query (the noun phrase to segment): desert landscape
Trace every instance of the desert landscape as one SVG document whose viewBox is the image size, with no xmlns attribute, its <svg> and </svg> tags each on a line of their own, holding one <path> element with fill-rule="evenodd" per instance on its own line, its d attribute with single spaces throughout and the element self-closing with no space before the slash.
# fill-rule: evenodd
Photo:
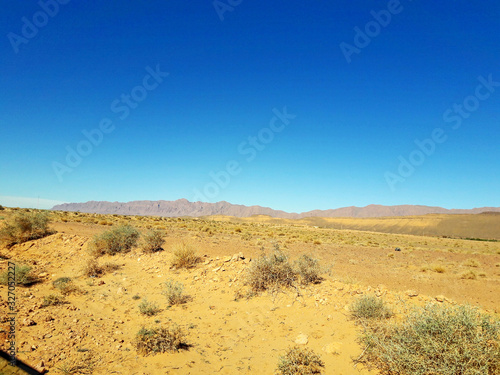
<svg viewBox="0 0 500 375">
<path fill-rule="evenodd" d="M 82 374 L 275 374 L 382 374 L 390 372 L 368 354 L 365 334 L 368 325 L 356 305 L 368 301 L 381 304 L 391 313 L 381 320 L 401 322 L 416 308 L 471 306 L 492 319 L 496 334 L 487 344 L 492 357 L 483 363 L 479 374 L 498 374 L 498 319 L 500 315 L 500 216 L 494 213 L 387 218 L 331 218 L 283 219 L 260 215 L 242 218 L 225 216 L 179 217 L 134 216 L 5 208 L 0 214 L 3 231 L 18 216 L 48 215 L 48 232 L 39 238 L 2 245 L 0 252 L 2 273 L 5 277 L 9 264 L 29 268 L 28 272 L 17 270 L 17 276 L 25 279 L 15 287 L 15 304 L 8 300 L 8 285 L 0 285 L 1 325 L 1 350 L 9 351 L 9 307 L 15 305 L 15 337 L 18 358 L 42 373 Z M 136 238 L 126 251 L 111 251 L 114 243 L 105 241 L 105 233 L 118 232 L 126 227 Z M 449 238 L 446 225 L 436 225 L 437 221 L 467 222 L 468 232 L 461 238 Z M 268 280 L 262 270 L 269 273 L 274 262 L 287 272 L 281 283 Z M 309 354 L 309 364 L 295 371 L 288 356 Z M 178 346 L 162 347 L 155 335 L 162 332 L 176 338 Z M 427 235 L 407 234 L 410 221 L 427 230 Z M 394 223 L 406 221 L 399 231 Z M 478 236 L 487 232 L 488 238 Z"/>
</svg>

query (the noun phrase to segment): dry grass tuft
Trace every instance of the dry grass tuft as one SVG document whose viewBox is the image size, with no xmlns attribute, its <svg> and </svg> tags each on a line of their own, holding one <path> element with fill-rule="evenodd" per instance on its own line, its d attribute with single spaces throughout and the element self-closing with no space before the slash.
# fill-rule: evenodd
<svg viewBox="0 0 500 375">
<path fill-rule="evenodd" d="M 350 308 L 351 316 L 357 319 L 385 319 L 390 318 L 393 314 L 391 310 L 385 305 L 384 301 L 373 296 L 361 296 L 354 301 Z"/>
<path fill-rule="evenodd" d="M 153 316 L 160 312 L 160 311 L 159 307 L 155 304 L 147 301 L 148 300 L 144 298 L 140 305 L 138 306 L 139 308 L 140 313 L 147 316 Z"/>
<path fill-rule="evenodd" d="M 179 268 L 192 268 L 196 266 L 196 264 L 202 259 L 196 254 L 196 250 L 190 245 L 183 242 L 177 244 L 172 248 L 173 252 L 174 258 L 172 262 L 172 267 Z"/>
<path fill-rule="evenodd" d="M 15 285 L 20 286 L 29 286 L 38 282 L 39 281 L 32 273 L 32 267 L 25 265 L 18 265 L 16 264 L 14 268 L 15 270 Z M 7 285 L 12 281 L 12 276 L 12 272 L 9 274 L 9 268 L 0 274 L 0 284 Z M 11 278 L 9 279 L 10 275 Z"/>
<path fill-rule="evenodd" d="M 324 363 L 318 355 L 311 350 L 310 350 L 296 346 L 295 347 L 289 348 L 287 352 L 284 356 L 280 356 L 277 371 L 277 375 L 304 375 L 321 374 Z"/>
<path fill-rule="evenodd" d="M 305 285 L 310 284 L 316 284 L 321 282 L 322 278 L 320 277 L 321 269 L 318 259 L 314 259 L 308 255 L 304 254 L 295 262 L 296 271 L 301 279 L 301 283 Z"/>
<path fill-rule="evenodd" d="M 105 254 L 112 255 L 129 252 L 136 244 L 140 235 L 139 231 L 135 228 L 129 225 L 123 225 L 104 232 L 95 236 L 89 245 L 89 250 L 92 256 L 97 257 Z"/>
<path fill-rule="evenodd" d="M 51 295 L 44 296 L 44 298 L 41 306 L 43 307 L 60 305 L 63 304 L 67 303 L 64 297 L 59 296 L 54 294 L 49 294 Z"/>
<path fill-rule="evenodd" d="M 170 306 L 185 303 L 189 300 L 189 296 L 183 294 L 184 287 L 182 283 L 171 280 L 168 280 L 165 284 L 165 289 L 163 293 L 167 298 L 168 302 Z"/>
<path fill-rule="evenodd" d="M 477 279 L 477 273 L 471 270 L 467 270 L 469 271 L 465 271 L 460 274 L 460 278 L 462 279 L 466 279 L 473 280 Z"/>
<path fill-rule="evenodd" d="M 185 335 L 181 328 L 175 325 L 169 328 L 161 327 L 148 329 L 143 327 L 138 332 L 135 339 L 135 347 L 139 353 L 145 355 L 168 352 L 174 352 L 179 350 L 188 346 L 185 342 Z"/>
<path fill-rule="evenodd" d="M 151 253 L 163 250 L 162 246 L 164 242 L 164 232 L 156 229 L 150 229 L 147 233 L 143 235 L 143 239 L 142 250 L 146 253 Z"/>
<path fill-rule="evenodd" d="M 48 229 L 49 221 L 49 214 L 45 212 L 16 212 L 13 216 L 8 219 L 0 230 L 0 242 L 2 242 L 9 247 L 15 244 L 22 243 L 27 241 L 41 238 L 54 233 Z"/>
</svg>

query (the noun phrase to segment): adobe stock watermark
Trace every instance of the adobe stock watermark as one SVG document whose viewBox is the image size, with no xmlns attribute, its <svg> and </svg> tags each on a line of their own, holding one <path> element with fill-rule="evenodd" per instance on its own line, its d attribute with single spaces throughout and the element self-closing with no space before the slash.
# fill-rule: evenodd
<svg viewBox="0 0 500 375">
<path fill-rule="evenodd" d="M 81 164 L 84 158 L 88 156 L 93 152 L 94 148 L 99 146 L 103 142 L 105 135 L 112 133 L 116 127 L 112 119 L 108 117 L 103 117 L 99 122 L 98 126 L 90 130 L 82 130 L 83 139 L 74 147 L 66 146 L 66 156 L 64 162 L 52 161 L 52 168 L 57 177 L 59 182 L 63 182 L 63 175 L 71 172 Z M 154 69 L 149 66 L 145 68 L 147 73 L 143 78 L 140 84 L 132 88 L 130 92 L 121 94 L 121 96 L 111 102 L 110 107 L 111 112 L 117 115 L 120 120 L 125 120 L 135 108 L 148 97 L 148 93 L 156 89 L 169 74 L 160 70 L 159 63 Z"/>
<path fill-rule="evenodd" d="M 385 9 L 379 10 L 380 11 L 371 10 L 370 13 L 373 19 L 366 23 L 363 29 L 357 26 L 353 28 L 355 33 L 353 40 L 353 45 L 342 41 L 339 46 L 348 64 L 351 63 L 353 54 L 360 54 L 362 49 L 366 48 L 371 42 L 375 38 L 381 33 L 382 29 L 388 26 L 392 20 L 394 15 L 400 14 L 405 9 L 401 3 L 400 0 L 389 0 Z"/>
<path fill-rule="evenodd" d="M 67 5 L 71 0 L 41 0 L 37 3 L 41 10 L 35 12 L 30 18 L 24 17 L 21 18 L 22 25 L 20 35 L 13 32 L 8 32 L 7 37 L 15 53 L 19 53 L 19 48 L 22 44 L 26 45 L 31 40 L 36 37 L 41 29 L 49 23 L 50 18 L 56 17 L 59 13 L 61 5 Z"/>
<path fill-rule="evenodd" d="M 256 136 L 250 136 L 236 147 L 239 155 L 244 156 L 247 163 L 251 162 L 257 157 L 258 153 L 263 151 L 274 139 L 276 134 L 281 132 L 290 124 L 290 120 L 296 119 L 296 115 L 287 112 L 286 105 L 281 111 L 274 107 L 272 111 L 274 115 L 271 119 L 268 126 L 263 128 L 258 131 Z M 225 169 L 216 172 L 210 171 L 209 176 L 211 180 L 205 184 L 201 191 L 195 188 L 193 189 L 194 195 L 192 202 L 198 201 L 207 202 L 213 199 L 219 194 L 221 190 L 228 187 L 232 178 L 240 174 L 243 170 L 242 164 L 236 160 L 231 160 L 226 163 Z"/>
<path fill-rule="evenodd" d="M 227 12 L 233 12 L 237 6 L 241 4 L 243 0 L 214 0 L 212 4 L 213 4 L 215 10 L 221 22 L 225 20 L 224 14 Z"/>
<path fill-rule="evenodd" d="M 436 151 L 437 145 L 445 142 L 448 138 L 445 129 L 438 127 L 431 132 L 430 137 L 423 140 L 415 139 L 414 141 L 416 148 L 412 150 L 406 158 L 401 155 L 398 156 L 399 164 L 396 173 L 388 171 L 384 172 L 384 177 L 390 189 L 394 192 L 398 183 L 403 183 L 415 172 L 417 167 L 421 166 L 425 161 L 429 157 Z M 480 76 L 476 79 L 480 82 L 475 88 L 474 93 L 465 97 L 461 103 L 455 103 L 443 113 L 442 119 L 446 123 L 451 125 L 451 130 L 456 130 L 460 128 L 464 119 L 469 118 L 471 114 L 479 109 L 481 101 L 487 100 L 495 91 L 497 87 L 500 87 L 500 83 L 493 80 L 492 74 L 489 74 L 487 78 Z"/>
</svg>

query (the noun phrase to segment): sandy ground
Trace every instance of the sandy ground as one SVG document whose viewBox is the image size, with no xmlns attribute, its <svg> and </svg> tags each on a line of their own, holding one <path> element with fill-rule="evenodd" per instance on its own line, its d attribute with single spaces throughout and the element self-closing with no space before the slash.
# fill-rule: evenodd
<svg viewBox="0 0 500 375">
<path fill-rule="evenodd" d="M 90 238 L 110 226 L 75 222 L 56 222 L 53 226 L 59 233 L 42 239 L 0 250 L 8 258 L 0 261 L 1 271 L 6 270 L 8 261 L 31 265 L 42 281 L 30 287 L 16 287 L 17 345 L 19 358 L 36 367 L 58 374 L 72 365 L 96 361 L 95 374 L 236 374 L 273 374 L 281 355 L 301 336 L 307 343 L 303 345 L 321 356 L 327 374 L 377 374 L 360 367 L 354 368 L 353 361 L 364 349 L 355 341 L 360 330 L 349 317 L 348 307 L 358 295 L 373 294 L 385 299 L 397 314 L 403 314 L 414 304 L 435 303 L 471 303 L 491 313 L 500 313 L 500 243 L 474 243 L 470 241 L 441 239 L 404 235 L 372 234 L 316 228 L 284 227 L 285 236 L 279 236 L 279 229 L 262 226 L 262 231 L 274 231 L 270 237 L 257 233 L 246 237 L 247 229 L 211 234 L 201 227 L 168 223 L 165 251 L 145 255 L 138 249 L 123 255 L 101 257 L 99 263 L 112 262 L 119 268 L 99 278 L 86 278 L 81 273 L 88 255 L 86 249 Z M 261 247 L 270 248 L 275 238 L 282 241 L 286 252 L 293 258 L 304 253 L 315 255 L 329 270 L 320 284 L 288 290 L 276 295 L 263 294 L 249 299 L 241 297 L 246 269 L 261 252 Z M 185 331 L 188 348 L 179 352 L 145 356 L 138 354 L 133 344 L 140 327 L 169 326 L 175 323 Z M 197 248 L 203 260 L 196 268 L 189 270 L 170 270 L 172 244 L 185 241 Z M 68 304 L 42 307 L 43 296 L 58 293 L 51 281 L 64 276 L 73 278 L 79 290 L 66 297 Z M 163 293 L 163 284 L 170 279 L 182 282 L 190 299 L 186 304 L 169 307 Z M 0 286 L 1 327 L 0 342 L 4 350 L 7 325 L 7 287 Z M 155 303 L 161 310 L 151 317 L 140 314 L 138 306 L 141 301 L 135 295 Z M 473 269 L 478 276 L 473 280 L 459 278 L 462 271 Z M 305 231 L 312 239 L 321 238 L 320 242 L 296 240 Z M 479 265 L 473 268 L 464 265 L 472 257 Z M 403 244 L 401 252 L 394 252 L 393 243 Z M 245 259 L 230 259 L 241 251 Z M 445 250 L 453 246 L 460 251 L 452 252 Z M 334 240 L 342 235 L 345 241 Z"/>
</svg>

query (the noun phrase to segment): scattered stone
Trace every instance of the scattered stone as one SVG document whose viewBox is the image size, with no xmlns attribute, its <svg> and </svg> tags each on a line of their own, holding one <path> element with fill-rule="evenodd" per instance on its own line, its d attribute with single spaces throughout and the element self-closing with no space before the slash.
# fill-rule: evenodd
<svg viewBox="0 0 500 375">
<path fill-rule="evenodd" d="M 47 272 L 43 272 L 39 274 L 38 277 L 43 278 L 48 276 L 48 273 Z"/>
<path fill-rule="evenodd" d="M 211 271 L 215 272 L 219 271 L 221 268 L 221 266 L 215 268 Z"/>
<path fill-rule="evenodd" d="M 304 334 L 299 334 L 296 338 L 295 343 L 298 345 L 306 345 L 308 342 L 308 336 Z"/>
<path fill-rule="evenodd" d="M 32 326 L 36 325 L 36 322 L 33 320 L 29 318 L 25 318 L 23 322 L 23 325 L 26 326 Z"/>
<path fill-rule="evenodd" d="M 223 258 L 223 262 L 228 262 L 232 260 L 232 257 L 230 256 L 226 256 Z"/>
<path fill-rule="evenodd" d="M 417 291 L 413 290 L 408 290 L 405 292 L 408 297 L 415 297 L 419 295 Z"/>
<path fill-rule="evenodd" d="M 106 283 L 102 280 L 98 280 L 100 281 L 97 283 L 98 286 L 103 285 Z"/>
<path fill-rule="evenodd" d="M 436 301 L 441 302 L 445 302 L 446 299 L 447 298 L 442 295 L 439 295 L 435 297 Z"/>
</svg>

